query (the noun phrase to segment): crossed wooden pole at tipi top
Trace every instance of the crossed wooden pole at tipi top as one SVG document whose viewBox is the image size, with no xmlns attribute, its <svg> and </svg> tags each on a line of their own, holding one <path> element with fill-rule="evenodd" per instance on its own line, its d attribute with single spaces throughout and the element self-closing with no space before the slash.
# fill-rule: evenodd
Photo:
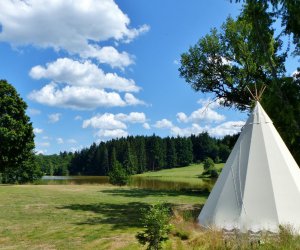
<svg viewBox="0 0 300 250">
<path fill-rule="evenodd" d="M 248 86 L 246 86 L 247 90 L 248 90 L 252 97 L 255 101 L 260 101 L 263 94 L 267 86 L 264 83 L 262 86 L 260 90 L 258 92 L 257 87 L 257 86 L 255 83 L 255 93 L 251 93 L 253 92 L 250 90 Z"/>
</svg>

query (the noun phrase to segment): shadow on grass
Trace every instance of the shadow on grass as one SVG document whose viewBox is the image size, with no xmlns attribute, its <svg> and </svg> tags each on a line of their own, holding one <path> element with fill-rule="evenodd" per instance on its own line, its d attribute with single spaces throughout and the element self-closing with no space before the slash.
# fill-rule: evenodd
<svg viewBox="0 0 300 250">
<path fill-rule="evenodd" d="M 141 214 L 141 208 L 145 208 L 149 207 L 149 204 L 140 202 L 131 202 L 124 204 L 101 203 L 89 204 L 73 204 L 61 207 L 58 209 L 70 209 L 76 211 L 86 211 L 93 212 L 100 216 L 90 218 L 85 221 L 76 223 L 78 225 L 91 225 L 104 224 L 108 224 L 112 225 L 112 229 L 118 229 L 134 227 L 142 227 L 140 220 Z"/>
<path fill-rule="evenodd" d="M 108 194 L 115 196 L 132 197 L 139 198 L 143 198 L 151 196 L 159 197 L 170 196 L 177 196 L 181 195 L 207 198 L 209 194 L 209 193 L 208 189 L 198 190 L 191 190 L 189 189 L 177 191 L 171 190 L 162 190 L 142 189 L 135 188 L 127 189 L 123 189 L 119 188 L 121 189 L 117 189 L 101 190 L 100 192 Z"/>
<path fill-rule="evenodd" d="M 59 207 L 57 209 L 68 209 L 76 211 L 84 211 L 93 212 L 98 215 L 90 218 L 85 221 L 76 223 L 78 225 L 93 225 L 104 224 L 111 225 L 111 229 L 114 230 L 129 228 L 135 227 L 140 228 L 143 226 L 141 222 L 142 213 L 142 209 L 149 208 L 149 204 L 141 202 L 130 202 L 123 204 L 104 203 L 86 204 L 73 204 L 65 206 Z M 183 218 L 186 217 L 190 220 L 195 220 L 199 214 L 202 207 L 202 205 L 194 205 L 182 204 L 184 205 L 169 203 L 165 203 L 166 206 L 170 207 L 173 212 L 177 210 L 177 214 L 181 214 Z"/>
</svg>

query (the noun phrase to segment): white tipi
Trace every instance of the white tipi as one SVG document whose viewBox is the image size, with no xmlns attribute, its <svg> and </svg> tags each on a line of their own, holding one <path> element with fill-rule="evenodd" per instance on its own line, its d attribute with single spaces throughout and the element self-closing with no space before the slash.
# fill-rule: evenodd
<svg viewBox="0 0 300 250">
<path fill-rule="evenodd" d="M 265 231 L 277 232 L 280 225 L 292 225 L 296 230 L 300 230 L 300 171 L 298 166 L 270 119 L 258 101 L 257 102 L 255 108 L 246 123 L 223 169 L 198 218 L 198 222 L 205 227 L 210 227 L 228 230 L 236 229 L 242 232 L 252 231 L 254 232 Z"/>
</svg>

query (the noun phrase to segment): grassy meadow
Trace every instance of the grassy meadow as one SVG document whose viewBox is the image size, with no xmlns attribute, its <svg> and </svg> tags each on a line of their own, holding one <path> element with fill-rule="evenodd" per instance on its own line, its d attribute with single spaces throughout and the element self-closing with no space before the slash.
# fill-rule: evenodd
<svg viewBox="0 0 300 250">
<path fill-rule="evenodd" d="M 104 185 L 0 185 L 0 249 L 142 249 L 135 238 L 135 234 L 143 228 L 139 221 L 141 208 L 160 202 L 165 202 L 176 207 L 185 207 L 200 212 L 200 204 L 204 202 L 207 196 L 198 192 L 190 192 L 146 190 L 127 187 L 115 187 L 108 184 Z M 191 173 L 184 177 L 193 176 L 192 172 L 200 167 L 191 166 L 186 168 L 177 169 Z M 162 172 L 166 178 L 167 173 Z M 173 170 L 174 175 L 177 170 Z"/>
<path fill-rule="evenodd" d="M 200 190 L 182 191 L 158 190 L 148 190 L 129 187 L 117 187 L 106 184 L 104 185 L 0 185 L 0 249 L 41 249 L 45 250 L 56 249 L 147 249 L 139 245 L 134 235 L 143 228 L 139 220 L 140 216 L 140 209 L 159 202 L 169 203 L 173 209 L 172 223 L 174 226 L 169 240 L 164 245 L 164 249 L 249 249 L 249 245 L 253 249 L 300 249 L 300 240 L 288 232 L 284 230 L 281 236 L 269 242 L 267 238 L 263 245 L 243 243 L 240 238 L 232 240 L 224 240 L 222 233 L 217 231 L 204 231 L 199 228 L 194 221 L 207 197 L 208 193 Z M 142 176 L 155 176 L 159 178 L 178 178 L 185 181 L 198 177 L 200 165 L 193 165 L 188 167 L 162 171 L 155 173 L 146 173 Z"/>
</svg>

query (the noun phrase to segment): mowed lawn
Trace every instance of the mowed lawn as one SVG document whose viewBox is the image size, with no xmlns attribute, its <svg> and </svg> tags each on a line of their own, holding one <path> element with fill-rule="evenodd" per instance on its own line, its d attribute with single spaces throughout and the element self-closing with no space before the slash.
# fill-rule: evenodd
<svg viewBox="0 0 300 250">
<path fill-rule="evenodd" d="M 154 172 L 147 172 L 136 176 L 139 176 L 153 178 L 158 178 L 165 181 L 169 181 L 184 182 L 193 184 L 194 183 L 198 183 L 202 181 L 202 179 L 198 177 L 203 173 L 203 165 L 201 164 L 192 164 L 191 166 L 170 169 L 166 169 Z M 219 164 L 215 164 L 215 166 L 219 173 L 223 167 L 225 163 L 221 163 Z"/>
<path fill-rule="evenodd" d="M 126 187 L 116 187 L 109 185 L 0 185 L 0 249 L 142 249 L 135 238 L 135 233 L 143 229 L 140 220 L 140 209 L 149 205 L 161 202 L 165 202 L 175 206 L 198 206 L 204 203 L 207 197 L 207 193 L 195 192 L 160 191 L 139 189 Z"/>
</svg>

